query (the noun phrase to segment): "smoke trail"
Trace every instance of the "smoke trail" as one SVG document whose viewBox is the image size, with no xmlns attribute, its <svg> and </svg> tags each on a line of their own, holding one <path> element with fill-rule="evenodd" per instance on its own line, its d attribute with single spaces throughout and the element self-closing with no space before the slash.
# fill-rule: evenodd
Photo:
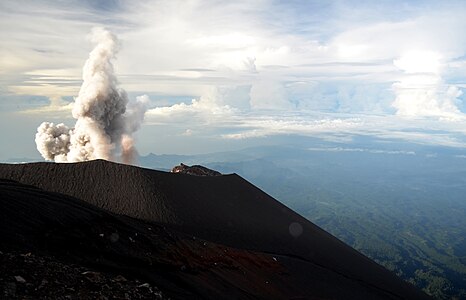
<svg viewBox="0 0 466 300">
<path fill-rule="evenodd" d="M 101 28 L 94 28 L 91 34 L 91 39 L 96 45 L 89 55 L 83 69 L 83 83 L 74 104 L 72 114 L 77 121 L 72 130 L 63 124 L 55 125 L 46 121 L 39 126 L 35 139 L 38 150 L 46 160 L 54 160 L 58 162 L 72 162 L 99 159 L 115 160 L 115 153 L 121 150 L 123 162 L 131 163 L 135 150 L 132 135 L 140 127 L 147 109 L 148 96 L 137 97 L 135 102 L 129 103 L 126 92 L 119 88 L 113 67 L 112 60 L 118 51 L 119 45 L 117 38 L 110 32 Z"/>
</svg>

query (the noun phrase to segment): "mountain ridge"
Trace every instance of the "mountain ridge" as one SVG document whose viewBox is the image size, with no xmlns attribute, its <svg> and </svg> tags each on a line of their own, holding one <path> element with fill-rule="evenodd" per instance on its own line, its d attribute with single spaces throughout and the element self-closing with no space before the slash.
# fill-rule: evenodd
<svg viewBox="0 0 466 300">
<path fill-rule="evenodd" d="M 37 187 L 43 190 L 75 197 L 102 209 L 148 222 L 154 222 L 167 225 L 186 234 L 220 244 L 250 251 L 258 251 L 288 258 L 287 266 L 294 270 L 291 262 L 293 257 L 313 265 L 305 268 L 314 271 L 323 268 L 341 280 L 349 286 L 363 286 L 372 291 L 376 290 L 389 298 L 404 298 L 403 293 L 414 299 L 428 299 L 427 296 L 385 269 L 294 212 L 236 174 L 232 174 L 214 177 L 199 177 L 183 174 L 173 174 L 98 160 L 83 163 L 69 164 L 39 163 L 11 165 L 0 164 L 0 177 Z"/>
</svg>

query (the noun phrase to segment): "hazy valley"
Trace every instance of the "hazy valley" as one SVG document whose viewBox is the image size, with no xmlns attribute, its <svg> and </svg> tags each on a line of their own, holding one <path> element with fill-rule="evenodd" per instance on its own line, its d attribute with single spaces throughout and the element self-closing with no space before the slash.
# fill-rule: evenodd
<svg viewBox="0 0 466 300">
<path fill-rule="evenodd" d="M 140 164 L 149 167 L 167 168 L 180 162 L 204 164 L 224 173 L 238 173 L 324 229 L 426 291 L 438 299 L 449 299 L 454 296 L 464 299 L 466 290 L 466 205 L 464 198 L 466 192 L 466 160 L 462 155 L 461 150 L 405 143 L 393 144 L 374 143 L 343 144 L 311 140 L 307 142 L 300 141 L 289 147 L 261 147 L 232 152 L 193 156 L 150 155 L 140 158 Z"/>
</svg>

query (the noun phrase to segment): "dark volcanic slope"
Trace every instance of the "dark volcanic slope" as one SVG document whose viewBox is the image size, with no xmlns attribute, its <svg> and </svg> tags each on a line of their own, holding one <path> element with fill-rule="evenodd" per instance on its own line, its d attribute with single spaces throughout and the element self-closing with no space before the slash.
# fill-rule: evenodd
<svg viewBox="0 0 466 300">
<path fill-rule="evenodd" d="M 307 287 L 301 285 L 304 280 L 304 275 L 285 265 L 294 262 L 285 258 L 284 264 L 278 261 L 283 259 L 266 254 L 227 247 L 197 239 L 164 226 L 110 213 L 69 196 L 45 191 L 15 182 L 0 180 L 0 299 L 18 298 L 22 299 L 53 298 L 64 299 L 69 295 L 73 299 L 98 299 L 100 295 L 117 299 L 168 299 L 160 293 L 158 288 L 163 290 L 164 294 L 176 299 L 248 299 L 261 298 L 265 299 L 284 298 L 298 291 L 305 295 L 310 293 Z M 356 297 L 372 295 L 364 291 L 354 291 Z M 26 282 L 18 281 L 14 276 L 21 276 Z M 331 276 L 323 270 L 323 278 Z M 323 289 L 318 295 L 328 295 Z M 343 289 L 352 289 L 350 285 Z"/>
<path fill-rule="evenodd" d="M 179 231 L 219 244 L 237 248 L 269 253 L 279 259 L 281 267 L 291 276 L 288 284 L 294 287 L 291 291 L 281 288 L 282 295 L 328 298 L 346 298 L 350 295 L 359 298 L 387 298 L 422 299 L 427 297 L 412 286 L 402 281 L 394 275 L 281 204 L 237 175 L 232 175 L 213 177 L 198 177 L 181 174 L 174 174 L 117 164 L 99 160 L 90 162 L 74 164 L 62 164 L 42 163 L 15 165 L 0 165 L 0 178 L 6 178 L 37 187 L 50 192 L 56 192 L 76 197 L 96 206 L 120 214 L 153 222 L 165 224 Z"/>
</svg>

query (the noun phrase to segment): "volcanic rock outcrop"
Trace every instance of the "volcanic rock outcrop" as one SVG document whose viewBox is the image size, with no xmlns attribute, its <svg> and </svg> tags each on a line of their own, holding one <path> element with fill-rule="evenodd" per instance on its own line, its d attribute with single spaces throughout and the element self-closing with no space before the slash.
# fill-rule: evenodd
<svg viewBox="0 0 466 300">
<path fill-rule="evenodd" d="M 219 176 L 223 175 L 219 172 L 205 167 L 200 165 L 197 165 L 189 166 L 182 163 L 181 164 L 172 168 L 171 172 L 174 173 L 181 173 L 190 175 L 201 176 Z"/>
</svg>

